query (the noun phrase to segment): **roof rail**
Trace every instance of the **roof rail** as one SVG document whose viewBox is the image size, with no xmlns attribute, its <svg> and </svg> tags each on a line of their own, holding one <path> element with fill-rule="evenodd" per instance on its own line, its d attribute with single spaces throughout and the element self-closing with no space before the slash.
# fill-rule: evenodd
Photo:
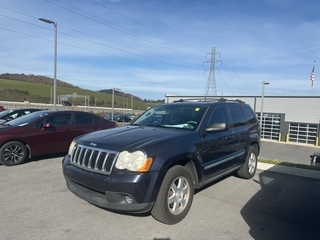
<svg viewBox="0 0 320 240">
<path fill-rule="evenodd" d="M 222 98 L 214 98 L 210 97 L 208 100 L 208 97 L 204 97 L 202 98 L 182 98 L 178 100 L 172 101 L 175 102 L 186 102 L 190 101 L 197 102 L 195 101 L 204 102 L 216 101 L 221 102 L 232 102 L 245 103 L 245 102 L 239 99 L 233 100 L 229 100 L 225 98 L 221 97 Z"/>
<path fill-rule="evenodd" d="M 180 102 L 195 101 L 201 101 L 201 99 L 195 98 L 188 98 L 184 99 L 182 98 L 178 100 L 174 100 L 173 102 Z"/>
<path fill-rule="evenodd" d="M 230 100 L 223 98 L 222 98 L 218 101 L 221 102 L 228 102 L 226 101 L 231 102 L 245 103 L 245 102 L 239 99 L 234 100 Z"/>
</svg>

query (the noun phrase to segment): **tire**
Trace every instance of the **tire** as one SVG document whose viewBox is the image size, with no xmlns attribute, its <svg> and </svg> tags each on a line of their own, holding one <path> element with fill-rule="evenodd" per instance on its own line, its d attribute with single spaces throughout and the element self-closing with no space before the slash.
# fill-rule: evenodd
<svg viewBox="0 0 320 240">
<path fill-rule="evenodd" d="M 250 146 L 248 152 L 245 163 L 244 164 L 237 172 L 237 175 L 242 178 L 247 179 L 251 179 L 255 174 L 257 167 L 257 150 L 254 146 Z"/>
<path fill-rule="evenodd" d="M 156 201 L 151 212 L 152 216 L 157 220 L 166 224 L 175 224 L 183 220 L 188 213 L 192 204 L 194 193 L 194 188 L 192 178 L 190 174 L 186 168 L 182 166 L 178 165 L 173 167 L 169 169 L 165 176 L 160 188 Z"/>
<path fill-rule="evenodd" d="M 20 142 L 16 141 L 12 141 L 5 144 L 0 148 L 0 163 L 7 166 L 11 166 L 20 164 L 24 162 L 27 156 L 27 150 L 25 146 L 25 145 Z"/>
</svg>

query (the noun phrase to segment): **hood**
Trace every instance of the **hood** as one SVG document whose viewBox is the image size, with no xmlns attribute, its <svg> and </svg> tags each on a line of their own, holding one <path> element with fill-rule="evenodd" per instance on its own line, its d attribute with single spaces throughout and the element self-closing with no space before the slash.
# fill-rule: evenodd
<svg viewBox="0 0 320 240">
<path fill-rule="evenodd" d="M 124 150 L 133 151 L 146 148 L 160 143 L 164 141 L 168 141 L 177 138 L 195 133 L 187 130 L 168 128 L 155 127 L 143 126 L 127 126 L 124 127 L 102 130 L 90 133 L 83 135 L 77 139 L 77 143 L 85 145 L 89 145 L 109 150 L 120 151 Z"/>
<path fill-rule="evenodd" d="M 11 129 L 16 128 L 16 126 L 4 125 L 4 122 L 0 124 L 0 132 L 2 132 L 7 131 Z"/>
</svg>

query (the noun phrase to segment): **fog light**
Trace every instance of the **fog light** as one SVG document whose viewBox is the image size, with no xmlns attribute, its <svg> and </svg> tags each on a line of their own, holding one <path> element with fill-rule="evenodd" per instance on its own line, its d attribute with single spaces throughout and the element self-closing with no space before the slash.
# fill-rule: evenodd
<svg viewBox="0 0 320 240">
<path fill-rule="evenodd" d="M 130 204 L 134 201 L 133 200 L 131 197 L 127 196 L 125 196 L 125 199 L 128 204 Z"/>
</svg>

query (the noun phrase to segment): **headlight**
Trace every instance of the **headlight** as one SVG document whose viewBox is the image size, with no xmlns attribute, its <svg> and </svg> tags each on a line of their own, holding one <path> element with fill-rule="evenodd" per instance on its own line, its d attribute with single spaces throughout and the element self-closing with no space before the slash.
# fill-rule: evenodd
<svg viewBox="0 0 320 240">
<path fill-rule="evenodd" d="M 68 154 L 68 155 L 72 156 L 71 155 L 75 147 L 76 143 L 75 141 L 72 141 L 69 147 Z"/>
<path fill-rule="evenodd" d="M 148 158 L 144 152 L 140 151 L 136 151 L 132 153 L 127 152 L 129 151 L 124 151 L 119 154 L 115 167 L 119 169 L 127 169 L 131 171 L 144 172 L 148 171 L 150 169 L 152 162 L 152 158 Z"/>
</svg>

